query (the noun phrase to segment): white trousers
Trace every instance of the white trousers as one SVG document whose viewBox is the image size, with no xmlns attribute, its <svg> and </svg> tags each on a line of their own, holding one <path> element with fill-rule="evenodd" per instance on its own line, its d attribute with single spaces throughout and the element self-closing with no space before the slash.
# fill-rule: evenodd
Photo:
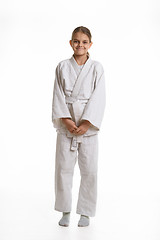
<svg viewBox="0 0 160 240">
<path fill-rule="evenodd" d="M 59 133 L 57 135 L 55 170 L 55 210 L 62 212 L 71 212 L 72 196 L 72 183 L 74 168 L 78 156 L 78 164 L 80 169 L 81 179 L 79 194 L 77 205 L 77 213 L 82 215 L 86 215 L 91 217 L 95 216 L 96 209 L 97 195 L 97 171 L 98 149 L 98 134 L 95 135 L 84 137 L 82 142 L 78 143 L 78 147 L 76 151 L 71 151 L 71 143 L 72 139 L 67 137 L 65 134 Z"/>
</svg>

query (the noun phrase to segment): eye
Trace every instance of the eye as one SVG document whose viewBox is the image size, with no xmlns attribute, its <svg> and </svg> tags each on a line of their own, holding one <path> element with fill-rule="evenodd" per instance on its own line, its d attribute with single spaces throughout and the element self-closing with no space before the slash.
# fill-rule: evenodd
<svg viewBox="0 0 160 240">
<path fill-rule="evenodd" d="M 74 43 L 78 43 L 78 41 L 76 40 L 74 40 Z"/>
<path fill-rule="evenodd" d="M 87 44 L 89 42 L 85 41 L 84 40 L 83 44 Z"/>
</svg>

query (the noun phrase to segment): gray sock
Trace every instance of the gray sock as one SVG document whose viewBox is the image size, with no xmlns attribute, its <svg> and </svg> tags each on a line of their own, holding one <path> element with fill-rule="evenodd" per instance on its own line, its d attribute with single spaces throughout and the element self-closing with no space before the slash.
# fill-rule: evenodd
<svg viewBox="0 0 160 240">
<path fill-rule="evenodd" d="M 63 215 L 59 222 L 60 227 L 61 226 L 68 227 L 69 226 L 70 216 L 70 212 L 63 212 Z"/>
<path fill-rule="evenodd" d="M 89 217 L 84 215 L 81 215 L 80 219 L 78 223 L 78 227 L 85 227 L 89 225 Z"/>
</svg>

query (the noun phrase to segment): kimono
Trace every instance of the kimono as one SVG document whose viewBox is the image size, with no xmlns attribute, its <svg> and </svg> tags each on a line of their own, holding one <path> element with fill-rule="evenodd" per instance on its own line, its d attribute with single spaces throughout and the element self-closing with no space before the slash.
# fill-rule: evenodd
<svg viewBox="0 0 160 240">
<path fill-rule="evenodd" d="M 97 192 L 97 171 L 98 149 L 98 135 L 103 117 L 105 108 L 105 80 L 103 67 L 100 62 L 93 60 L 89 57 L 83 66 L 78 65 L 73 55 L 72 58 L 61 61 L 56 68 L 53 94 L 52 109 L 52 121 L 54 126 L 57 130 L 56 161 L 55 174 L 55 193 L 56 197 L 55 202 L 55 210 L 63 212 L 70 212 L 71 208 L 72 196 L 71 197 L 72 182 L 74 167 L 78 155 L 78 162 L 81 174 L 81 181 L 77 206 L 77 213 L 82 215 L 95 216 Z M 60 118 L 71 118 L 78 127 L 83 120 L 88 120 L 91 124 L 89 128 L 85 134 L 77 136 L 69 132 Z"/>
</svg>

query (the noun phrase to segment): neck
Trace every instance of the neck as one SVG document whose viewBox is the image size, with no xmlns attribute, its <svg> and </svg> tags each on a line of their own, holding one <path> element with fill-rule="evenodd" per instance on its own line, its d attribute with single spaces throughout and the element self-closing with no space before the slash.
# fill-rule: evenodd
<svg viewBox="0 0 160 240">
<path fill-rule="evenodd" d="M 83 55 L 81 56 L 73 54 L 74 57 L 78 65 L 82 65 L 85 64 L 86 60 L 87 62 L 88 56 L 87 55 Z"/>
</svg>

